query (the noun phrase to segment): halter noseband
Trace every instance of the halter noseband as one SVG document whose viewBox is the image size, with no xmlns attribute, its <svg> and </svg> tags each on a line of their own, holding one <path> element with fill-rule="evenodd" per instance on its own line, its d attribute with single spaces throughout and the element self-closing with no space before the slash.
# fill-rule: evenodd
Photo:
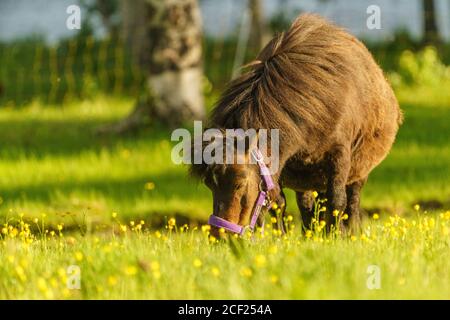
<svg viewBox="0 0 450 320">
<path fill-rule="evenodd" d="M 209 225 L 224 229 L 231 232 L 236 234 L 243 235 L 247 229 L 253 232 L 259 216 L 263 207 L 270 207 L 270 200 L 268 192 L 276 187 L 269 170 L 263 160 L 263 156 L 258 148 L 256 148 L 251 151 L 252 156 L 259 166 L 261 179 L 264 184 L 265 189 L 261 186 L 251 217 L 250 224 L 247 226 L 242 226 L 228 221 L 212 214 L 209 218 L 208 223 Z"/>
</svg>

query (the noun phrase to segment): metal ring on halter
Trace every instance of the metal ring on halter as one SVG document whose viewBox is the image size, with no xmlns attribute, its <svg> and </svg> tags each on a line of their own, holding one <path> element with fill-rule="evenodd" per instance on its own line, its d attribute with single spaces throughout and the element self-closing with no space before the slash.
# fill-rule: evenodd
<svg viewBox="0 0 450 320">
<path fill-rule="evenodd" d="M 256 149 L 252 150 L 252 154 L 256 162 L 262 162 L 263 160 L 263 156 L 260 152 L 258 157 L 258 153 L 254 150 Z"/>
<path fill-rule="evenodd" d="M 259 185 L 259 191 L 262 192 L 266 192 L 266 190 L 264 190 L 263 185 L 264 182 L 261 178 Z"/>
</svg>

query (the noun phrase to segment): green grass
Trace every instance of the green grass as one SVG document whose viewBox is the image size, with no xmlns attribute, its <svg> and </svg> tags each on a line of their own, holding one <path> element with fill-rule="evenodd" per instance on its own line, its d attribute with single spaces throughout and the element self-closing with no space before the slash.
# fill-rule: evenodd
<svg viewBox="0 0 450 320">
<path fill-rule="evenodd" d="M 449 242 L 450 212 L 436 219 L 426 216 L 407 221 L 395 216 L 384 223 L 374 222 L 367 225 L 364 235 L 359 238 L 326 238 L 320 232 L 308 239 L 302 238 L 297 228 L 285 238 L 270 235 L 270 228 L 263 240 L 259 235 L 254 241 L 234 241 L 234 246 L 223 243 L 210 243 L 204 231 L 163 231 L 163 235 L 147 232 L 127 231 L 125 235 L 108 234 L 99 237 L 91 236 L 76 239 L 64 236 L 45 237 L 30 244 L 17 240 L 6 240 L 0 251 L 1 264 L 0 269 L 0 299 L 20 298 L 25 299 L 81 299 L 302 299 L 447 299 L 450 295 L 450 273 L 447 265 L 450 258 Z M 79 290 L 67 289 L 67 283 L 76 284 L 67 269 L 75 264 L 81 269 Z M 379 269 L 380 285 L 374 288 L 372 265 Z"/>
<path fill-rule="evenodd" d="M 145 226 L 153 230 L 166 224 L 167 218 L 176 217 L 178 223 L 203 224 L 211 211 L 210 191 L 187 176 L 187 167 L 174 165 L 170 160 L 171 145 L 169 131 L 159 127 L 149 128 L 138 134 L 119 137 L 94 135 L 97 126 L 122 118 L 132 106 L 132 99 L 99 96 L 95 99 L 69 103 L 57 108 L 36 102 L 19 109 L 0 108 L 0 225 L 23 214 L 24 218 L 38 238 L 28 245 L 15 239 L 0 240 L 0 298 L 303 298 L 448 298 L 450 294 L 448 265 L 449 260 L 448 220 L 437 221 L 430 230 L 409 227 L 407 236 L 394 237 L 382 223 L 372 221 L 371 226 L 387 234 L 371 241 L 339 239 L 330 242 L 301 238 L 299 230 L 285 240 L 275 237 L 244 244 L 238 255 L 225 244 L 207 245 L 206 236 L 200 232 L 154 236 L 154 231 L 121 236 L 111 214 L 116 211 L 120 222 L 145 220 Z M 393 150 L 384 162 L 373 172 L 363 194 L 362 207 L 379 212 L 411 215 L 413 205 L 419 201 L 426 210 L 431 203 L 439 214 L 449 208 L 450 190 L 450 101 L 445 93 L 438 96 L 433 92 L 404 89 L 398 93 L 405 113 L 405 121 Z M 81 266 L 82 274 L 82 290 L 65 290 L 64 269 L 73 262 Z M 63 222 L 65 236 L 55 241 L 40 233 L 32 218 L 42 218 L 44 213 L 50 231 Z M 367 268 L 371 263 L 380 266 L 383 278 L 381 290 L 368 290 L 366 286 Z M 288 193 L 288 212 L 297 217 L 298 213 L 292 193 Z M 267 261 L 264 267 L 256 268 L 254 259 L 260 253 Z M 156 277 L 151 265 L 156 261 L 160 266 L 160 277 Z M 210 268 L 219 268 L 220 276 L 215 278 Z M 193 259 L 201 259 L 202 267 L 195 268 Z M 410 224 L 417 217 L 406 218 Z M 251 267 L 251 277 L 249 272 L 241 269 Z"/>
</svg>

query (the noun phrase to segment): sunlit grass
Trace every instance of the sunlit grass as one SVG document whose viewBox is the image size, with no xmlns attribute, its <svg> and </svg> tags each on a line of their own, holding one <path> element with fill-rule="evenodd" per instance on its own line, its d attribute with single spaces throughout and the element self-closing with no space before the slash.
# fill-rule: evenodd
<svg viewBox="0 0 450 320">
<path fill-rule="evenodd" d="M 170 160 L 171 144 L 169 130 L 155 126 L 134 135 L 120 136 L 96 136 L 95 130 L 98 126 L 123 118 L 132 106 L 133 100 L 99 96 L 95 99 L 68 104 L 63 107 L 43 106 L 39 101 L 20 109 L 0 108 L 0 298 L 274 298 L 446 298 L 450 296 L 448 263 L 449 259 L 449 230 L 450 166 L 450 104 L 438 102 L 434 105 L 430 95 L 418 100 L 402 98 L 405 120 L 395 145 L 388 157 L 371 175 L 363 194 L 362 207 L 377 211 L 366 220 L 363 234 L 325 236 L 323 223 L 318 218 L 303 235 L 298 224 L 298 212 L 292 192 L 288 192 L 288 216 L 292 231 L 286 238 L 268 228 L 264 239 L 237 241 L 231 246 L 208 239 L 208 227 L 203 225 L 210 213 L 211 199 L 207 188 L 191 179 L 184 166 L 175 166 Z M 368 265 L 380 266 L 383 285 L 380 290 L 369 290 L 366 285 Z M 67 286 L 69 265 L 79 265 L 82 273 L 81 290 L 70 290 Z M 425 213 L 428 207 L 413 209 L 415 203 L 431 201 L 438 208 Z M 398 94 L 403 98 L 410 92 L 406 89 Z"/>
<path fill-rule="evenodd" d="M 209 227 L 194 228 L 178 225 L 173 217 L 162 231 L 149 231 L 144 221 L 120 222 L 114 214 L 113 230 L 105 234 L 82 237 L 65 235 L 64 226 L 59 225 L 55 231 L 46 230 L 45 216 L 28 223 L 20 216 L 2 226 L 0 241 L 0 274 L 0 298 L 47 299 L 98 298 L 193 299 L 232 299 L 375 298 L 448 298 L 450 294 L 450 274 L 447 264 L 450 258 L 449 243 L 450 211 L 435 215 L 422 213 L 419 208 L 409 220 L 394 215 L 380 220 L 378 216 L 373 216 L 361 234 L 328 236 L 316 228 L 303 236 L 298 227 L 287 221 L 289 232 L 284 236 L 272 231 L 270 222 L 266 227 L 264 234 L 258 233 L 252 238 L 235 239 L 230 242 L 219 242 L 209 236 Z M 373 287 L 371 280 L 373 265 L 380 270 L 380 286 Z M 35 234 L 29 231 L 33 225 L 40 225 L 39 230 Z"/>
<path fill-rule="evenodd" d="M 109 223 L 107 218 L 112 211 L 118 211 L 123 217 L 153 219 L 159 223 L 168 215 L 180 215 L 197 219 L 206 219 L 210 209 L 210 194 L 204 186 L 194 181 L 188 176 L 186 167 L 174 165 L 170 160 L 171 143 L 170 132 L 162 128 L 150 128 L 139 134 L 120 137 L 94 135 L 95 129 L 102 124 L 117 120 L 124 116 L 133 105 L 130 99 L 99 97 L 95 100 L 69 104 L 61 108 L 43 106 L 37 102 L 22 109 L 4 109 L 0 111 L 0 140 L 2 144 L 0 151 L 0 216 L 7 216 L 10 211 L 35 216 L 45 212 L 52 216 L 70 213 L 78 217 L 83 216 L 94 223 Z M 450 134 L 450 107 L 441 106 L 424 108 L 413 105 L 402 105 L 405 112 L 405 123 L 401 129 L 395 146 L 385 161 L 373 172 L 363 193 L 362 207 L 401 213 L 420 200 L 437 200 L 444 205 L 450 194 L 450 146 L 448 138 Z M 297 213 L 294 197 L 288 192 L 288 212 Z"/>
</svg>

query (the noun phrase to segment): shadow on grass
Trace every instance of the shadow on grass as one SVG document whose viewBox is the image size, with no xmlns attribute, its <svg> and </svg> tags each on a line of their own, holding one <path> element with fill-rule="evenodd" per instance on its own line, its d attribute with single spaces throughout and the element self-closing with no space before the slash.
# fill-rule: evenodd
<svg viewBox="0 0 450 320">
<path fill-rule="evenodd" d="M 140 140 L 148 142 L 166 140 L 171 137 L 168 129 L 156 125 L 146 129 L 142 130 L 138 133 L 134 133 L 123 135 L 100 135 L 96 134 L 96 130 L 109 122 L 99 119 L 48 120 L 36 119 L 30 119 L 16 120 L 0 120 L 0 143 L 2 147 L 0 153 L 4 159 L 14 159 L 23 155 L 40 157 L 45 156 L 67 156 L 76 155 L 84 151 L 99 151 L 103 149 L 112 149 L 120 144 L 125 144 L 134 143 Z"/>
<path fill-rule="evenodd" d="M 207 190 L 201 187 L 197 182 L 190 179 L 189 176 L 178 171 L 176 172 L 167 172 L 134 178 L 115 179 L 95 180 L 91 180 L 79 182 L 67 181 L 58 181 L 43 183 L 17 188 L 12 187 L 1 191 L 2 197 L 7 201 L 13 202 L 24 200 L 51 204 L 55 198 L 55 194 L 59 194 L 68 195 L 79 192 L 86 194 L 91 194 L 100 195 L 117 203 L 134 203 L 139 200 L 143 199 L 152 202 L 159 202 L 163 208 L 165 201 L 172 199 L 178 199 L 183 202 L 192 203 L 203 197 L 207 196 Z M 153 190 L 145 190 L 145 183 L 151 180 L 155 182 L 157 187 Z"/>
<path fill-rule="evenodd" d="M 0 154 L 4 157 L 11 159 L 23 154 L 28 155 L 40 156 L 49 155 L 68 156 L 88 150 L 98 151 L 105 148 L 112 148 L 120 144 L 133 143 L 140 140 L 154 142 L 170 138 L 170 131 L 166 128 L 153 125 L 148 129 L 143 130 L 137 134 L 131 134 L 119 136 L 113 135 L 96 135 L 94 130 L 109 122 L 104 119 L 54 119 L 50 120 L 35 118 L 25 118 L 23 119 L 12 119 L 0 120 Z M 428 108 L 409 105 L 403 107 L 405 114 L 405 121 L 399 132 L 396 143 L 400 146 L 412 143 L 420 146 L 431 147 L 442 147 L 450 145 L 450 108 L 444 107 Z"/>
</svg>

